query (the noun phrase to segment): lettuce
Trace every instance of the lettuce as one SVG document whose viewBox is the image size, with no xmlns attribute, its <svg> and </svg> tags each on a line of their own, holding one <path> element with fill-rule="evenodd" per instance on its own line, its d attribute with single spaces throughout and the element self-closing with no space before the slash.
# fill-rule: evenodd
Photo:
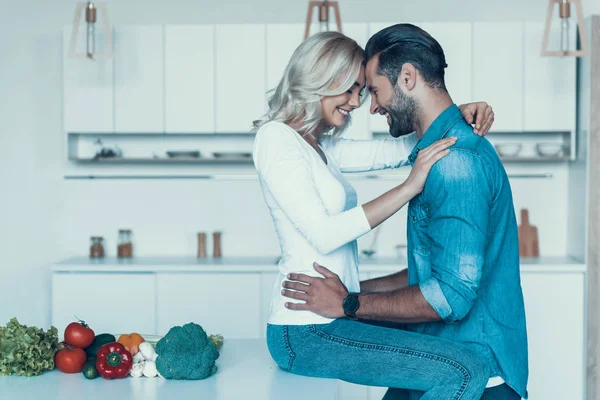
<svg viewBox="0 0 600 400">
<path fill-rule="evenodd" d="M 24 376 L 29 376 L 40 375 L 43 371 L 52 370 L 54 367 L 54 356 L 59 347 L 58 340 L 58 332 L 56 328 L 52 327 L 46 332 L 38 328 L 19 324 L 16 318 L 12 318 L 8 323 L 6 327 L 0 326 L 0 375 L 9 375 L 13 374 Z"/>
</svg>

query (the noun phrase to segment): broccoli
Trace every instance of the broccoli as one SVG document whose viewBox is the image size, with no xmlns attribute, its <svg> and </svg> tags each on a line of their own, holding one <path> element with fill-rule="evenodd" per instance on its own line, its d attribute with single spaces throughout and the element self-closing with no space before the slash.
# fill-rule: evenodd
<svg viewBox="0 0 600 400">
<path fill-rule="evenodd" d="M 219 353 L 213 342 L 207 335 L 205 331 L 200 325 L 193 323 L 189 323 L 182 326 L 176 326 L 170 329 L 166 336 L 159 340 L 156 346 L 156 352 L 158 356 L 156 360 L 156 366 L 159 373 L 166 379 L 189 380 L 199 380 L 207 378 L 217 372 L 217 367 L 214 362 L 219 358 Z"/>
</svg>

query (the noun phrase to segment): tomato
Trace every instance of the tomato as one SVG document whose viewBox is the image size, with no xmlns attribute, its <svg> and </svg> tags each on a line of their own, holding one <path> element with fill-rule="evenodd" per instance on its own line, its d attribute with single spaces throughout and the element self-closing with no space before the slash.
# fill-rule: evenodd
<svg viewBox="0 0 600 400">
<path fill-rule="evenodd" d="M 55 353 L 55 364 L 57 368 L 61 371 L 65 373 L 77 373 L 82 371 L 86 361 L 86 354 L 84 350 L 80 348 L 67 347 Z"/>
<path fill-rule="evenodd" d="M 71 346 L 79 348 L 84 349 L 91 345 L 95 337 L 94 331 L 86 325 L 84 321 L 70 323 L 65 330 L 64 337 L 65 342 Z"/>
</svg>

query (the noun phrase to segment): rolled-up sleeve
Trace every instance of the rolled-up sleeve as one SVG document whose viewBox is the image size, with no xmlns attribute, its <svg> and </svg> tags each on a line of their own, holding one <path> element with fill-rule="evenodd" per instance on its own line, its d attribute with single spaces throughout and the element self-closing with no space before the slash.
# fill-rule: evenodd
<svg viewBox="0 0 600 400">
<path fill-rule="evenodd" d="M 470 152 L 455 149 L 432 168 L 423 193 L 423 198 L 430 213 L 427 234 L 431 241 L 429 259 L 432 275 L 418 284 L 425 299 L 444 321 L 451 323 L 458 322 L 467 316 L 476 298 L 485 260 L 488 221 L 492 198 L 492 191 L 486 172 L 485 164 L 479 156 Z"/>
</svg>

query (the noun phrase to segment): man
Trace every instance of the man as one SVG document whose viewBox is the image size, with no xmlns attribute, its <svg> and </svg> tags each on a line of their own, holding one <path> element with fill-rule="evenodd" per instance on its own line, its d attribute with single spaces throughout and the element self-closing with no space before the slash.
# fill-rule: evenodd
<svg viewBox="0 0 600 400">
<path fill-rule="evenodd" d="M 491 373 L 484 399 L 519 399 L 526 396 L 528 369 L 526 326 L 519 267 L 517 226 L 508 177 L 492 145 L 484 138 L 472 134 L 472 128 L 464 121 L 446 89 L 444 81 L 445 57 L 440 44 L 422 29 L 409 24 L 399 24 L 382 30 L 370 39 L 366 47 L 366 66 L 367 84 L 372 96 L 371 112 L 387 116 L 391 135 L 397 137 L 415 131 L 420 139 L 409 159 L 413 163 L 420 150 L 445 137 L 456 136 L 458 140 L 448 155 L 433 166 L 422 193 L 410 202 L 408 212 L 408 269 L 386 277 L 361 282 L 361 294 L 349 294 L 337 276 L 322 266 L 314 266 L 325 278 L 311 280 L 309 287 L 286 281 L 285 288 L 304 291 L 308 295 L 306 304 L 290 304 L 289 308 L 306 309 L 331 317 L 349 316 L 368 321 L 386 321 L 406 324 L 406 330 L 461 342 L 466 345 L 489 365 Z M 418 398 L 420 393 L 391 388 L 383 399 Z M 292 274 L 288 279 L 306 284 L 308 280 L 304 275 Z M 288 297 L 294 297 L 293 291 L 287 291 Z"/>
</svg>

